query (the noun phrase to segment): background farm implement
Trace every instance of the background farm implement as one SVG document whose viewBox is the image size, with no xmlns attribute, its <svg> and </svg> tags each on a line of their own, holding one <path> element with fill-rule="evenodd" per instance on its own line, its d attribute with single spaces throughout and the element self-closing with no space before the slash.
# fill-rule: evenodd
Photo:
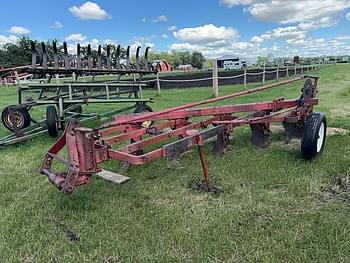
<svg viewBox="0 0 350 263">
<path fill-rule="evenodd" d="M 108 45 L 104 54 L 99 46 L 94 59 L 90 44 L 86 49 L 86 55 L 82 57 L 80 44 L 77 45 L 77 55 L 68 55 L 67 44 L 63 42 L 63 52 L 59 52 L 55 41 L 52 45 L 53 50 L 48 51 L 45 44 L 41 43 L 41 49 L 37 49 L 32 41 L 32 64 L 25 70 L 37 78 L 46 78 L 42 83 L 23 84 L 19 80 L 18 97 L 18 103 L 7 107 L 1 112 L 2 124 L 13 133 L 0 139 L 0 146 L 5 146 L 39 136 L 47 132 L 52 137 L 57 137 L 59 130 L 63 130 L 68 120 L 73 117 L 79 119 L 83 123 L 98 119 L 110 117 L 118 113 L 134 109 L 134 112 L 153 111 L 146 103 L 152 102 L 152 98 L 143 98 L 141 89 L 147 85 L 140 83 L 144 75 L 157 73 L 148 61 L 148 47 L 142 60 L 140 54 L 141 46 L 136 49 L 135 63 L 131 62 L 129 46 L 125 51 L 119 45 L 113 54 Z M 98 103 L 123 104 L 124 106 L 102 113 L 82 113 L 82 106 Z M 39 106 L 46 106 L 46 113 L 44 119 L 36 120 L 30 111 Z M 94 81 L 95 75 L 108 75 L 114 75 L 114 80 L 101 82 Z M 80 76 L 92 76 L 93 82 L 78 81 Z M 133 80 L 121 83 L 120 78 L 124 75 L 131 75 Z M 59 76 L 70 77 L 62 82 Z M 51 80 L 56 76 L 56 81 Z"/>
<path fill-rule="evenodd" d="M 194 146 L 198 147 L 201 165 L 203 170 L 205 185 L 208 190 L 212 189 L 212 185 L 203 146 L 205 141 L 210 138 L 217 137 L 212 151 L 216 154 L 223 153 L 235 128 L 249 124 L 252 132 L 252 143 L 258 147 L 267 147 L 271 123 L 283 123 L 287 136 L 301 139 L 301 151 L 304 158 L 309 159 L 315 158 L 322 152 L 326 136 L 326 120 L 323 114 L 313 112 L 314 106 L 318 104 L 317 94 L 317 77 L 308 77 L 305 82 L 300 98 L 293 100 L 286 100 L 282 98 L 266 102 L 239 104 L 198 108 L 200 106 L 277 87 L 303 79 L 304 78 L 296 78 L 278 83 L 238 92 L 221 97 L 197 102 L 155 112 L 116 116 L 114 121 L 107 124 L 102 128 L 94 129 L 80 127 L 79 120 L 73 119 L 69 122 L 63 134 L 45 155 L 40 172 L 48 177 L 49 181 L 65 194 L 71 194 L 75 187 L 89 182 L 93 174 L 112 173 L 101 169 L 98 165 L 110 159 L 117 160 L 134 165 L 141 165 L 162 157 L 176 159 L 185 151 Z M 53 161 L 58 161 L 67 166 L 67 171 L 55 172 L 53 166 Z M 67 160 L 58 153 L 66 146 L 67 148 Z"/>
</svg>

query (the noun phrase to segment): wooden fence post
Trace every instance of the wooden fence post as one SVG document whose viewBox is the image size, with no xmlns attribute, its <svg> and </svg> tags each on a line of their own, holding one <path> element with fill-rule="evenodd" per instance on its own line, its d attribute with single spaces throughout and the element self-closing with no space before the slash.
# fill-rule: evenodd
<svg viewBox="0 0 350 263">
<path fill-rule="evenodd" d="M 219 89 L 218 76 L 218 72 L 217 59 L 215 59 L 212 61 L 213 65 L 212 73 L 213 83 L 213 95 L 214 97 L 218 97 L 219 95 Z"/>
<path fill-rule="evenodd" d="M 289 75 L 289 66 L 287 64 L 286 71 L 286 76 L 288 79 Z"/>
<path fill-rule="evenodd" d="M 295 77 L 297 74 L 297 67 L 295 63 L 294 73 Z"/>
<path fill-rule="evenodd" d="M 5 76 L 4 81 L 5 85 L 8 90 L 8 85 L 7 78 Z"/>
<path fill-rule="evenodd" d="M 277 66 L 276 79 L 278 83 L 279 80 L 279 63 Z"/>
<path fill-rule="evenodd" d="M 157 86 L 157 94 L 160 95 L 161 91 L 160 83 L 159 74 L 157 71 L 156 78 L 156 80 L 157 84 L 156 82 Z"/>
<path fill-rule="evenodd" d="M 262 84 L 265 85 L 266 73 L 266 65 L 264 62 L 263 69 L 263 75 Z"/>
<path fill-rule="evenodd" d="M 247 87 L 247 70 L 245 67 L 244 72 L 244 89 L 248 88 Z"/>
</svg>

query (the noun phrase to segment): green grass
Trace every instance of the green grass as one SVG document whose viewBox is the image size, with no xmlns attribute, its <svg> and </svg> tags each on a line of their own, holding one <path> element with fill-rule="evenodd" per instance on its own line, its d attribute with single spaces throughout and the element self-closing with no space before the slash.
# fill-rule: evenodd
<svg viewBox="0 0 350 263">
<path fill-rule="evenodd" d="M 239 128 L 232 138 L 229 151 L 220 158 L 215 158 L 210 152 L 213 143 L 205 144 L 211 174 L 215 185 L 222 190 L 219 194 L 204 193 L 187 188 L 191 180 L 202 176 L 198 155 L 195 149 L 183 155 L 176 166 L 168 166 L 166 160 L 161 159 L 144 166 L 130 167 L 126 174 L 133 179 L 123 185 L 117 186 L 95 177 L 89 185 L 77 188 L 71 197 L 67 197 L 58 192 L 38 171 L 43 156 L 54 140 L 45 136 L 19 145 L 0 150 L 0 262 L 350 262 L 350 194 L 346 191 L 341 196 L 331 191 L 322 190 L 335 185 L 336 178 L 350 174 L 350 134 L 329 136 L 324 154 L 317 160 L 309 162 L 302 160 L 298 144 L 292 142 L 285 144 L 282 130 L 274 129 L 270 147 L 260 151 L 250 145 L 250 132 L 248 128 Z M 349 129 L 350 65 L 339 65 L 321 69 L 313 74 L 320 75 L 319 92 L 320 104 L 315 111 L 325 112 L 330 126 Z M 212 97 L 209 87 L 183 90 L 164 90 L 153 105 L 156 110 Z M 302 81 L 281 88 L 230 100 L 233 103 L 263 101 L 278 97 L 295 98 L 299 97 Z M 0 108 L 16 102 L 16 89 L 1 87 Z M 228 94 L 243 87 L 220 87 L 220 95 Z M 117 170 L 117 162 L 108 162 L 105 166 L 111 170 Z M 145 91 L 145 96 L 155 96 L 154 91 Z M 1 126 L 0 136 L 8 134 Z M 92 109 L 101 110 L 109 106 L 100 106 Z"/>
</svg>

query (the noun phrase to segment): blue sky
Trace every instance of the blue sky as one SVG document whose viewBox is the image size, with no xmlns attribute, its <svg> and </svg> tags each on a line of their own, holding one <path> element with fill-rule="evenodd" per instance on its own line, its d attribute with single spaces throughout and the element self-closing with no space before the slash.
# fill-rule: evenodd
<svg viewBox="0 0 350 263">
<path fill-rule="evenodd" d="M 134 48 L 138 45 L 148 45 L 157 51 L 184 50 L 192 51 L 197 50 L 202 51 L 206 57 L 218 57 L 228 55 L 254 56 L 272 54 L 279 56 L 341 54 L 350 54 L 350 0 L 325 0 L 321 1 L 309 0 L 294 1 L 286 0 L 206 0 L 196 1 L 192 0 L 162 1 L 158 0 L 150 1 L 76 0 L 31 0 L 19 0 L 15 1 L 3 1 L 2 6 L 2 14 L 0 18 L 0 45 L 9 42 L 13 42 L 22 34 L 38 40 L 58 39 L 62 41 L 66 40 L 72 50 L 77 42 L 94 44 L 115 43 L 130 45 Z"/>
</svg>

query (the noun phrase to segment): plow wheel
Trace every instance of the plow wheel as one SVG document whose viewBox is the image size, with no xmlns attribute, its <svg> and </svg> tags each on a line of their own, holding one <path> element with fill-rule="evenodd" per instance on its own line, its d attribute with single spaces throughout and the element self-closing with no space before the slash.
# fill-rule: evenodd
<svg viewBox="0 0 350 263">
<path fill-rule="evenodd" d="M 153 109 L 149 106 L 145 104 L 139 104 L 141 105 L 137 106 L 134 112 L 135 113 L 142 113 L 153 112 Z M 148 128 L 154 123 L 151 121 L 146 121 L 139 123 L 140 128 Z"/>
<path fill-rule="evenodd" d="M 46 116 L 46 122 L 49 136 L 55 138 L 58 136 L 57 118 L 57 114 L 56 107 L 51 105 L 47 107 Z"/>
<path fill-rule="evenodd" d="M 301 141 L 301 151 L 304 158 L 309 160 L 318 157 L 322 152 L 324 148 L 326 137 L 327 123 L 325 115 L 321 113 L 313 113 L 307 117 L 304 124 L 302 136 Z"/>
<path fill-rule="evenodd" d="M 27 109 L 23 108 L 16 108 L 13 106 L 7 106 L 2 112 L 1 116 L 2 122 L 7 129 L 11 131 L 15 131 L 15 129 L 21 130 L 29 126 L 31 122 L 31 118 L 29 113 Z M 10 115 L 14 114 L 13 115 L 13 116 Z"/>
<path fill-rule="evenodd" d="M 141 104 L 137 106 L 134 112 L 135 113 L 142 113 L 153 112 L 153 109 L 149 106 L 145 104 Z M 139 128 L 148 128 L 154 123 L 151 121 L 146 121 L 138 123 Z M 135 155 L 141 155 L 144 153 L 143 150 L 139 150 L 133 153 Z M 133 139 L 132 137 L 131 139 L 131 143 L 135 143 L 138 140 L 143 138 L 136 139 L 138 138 Z"/>
</svg>

